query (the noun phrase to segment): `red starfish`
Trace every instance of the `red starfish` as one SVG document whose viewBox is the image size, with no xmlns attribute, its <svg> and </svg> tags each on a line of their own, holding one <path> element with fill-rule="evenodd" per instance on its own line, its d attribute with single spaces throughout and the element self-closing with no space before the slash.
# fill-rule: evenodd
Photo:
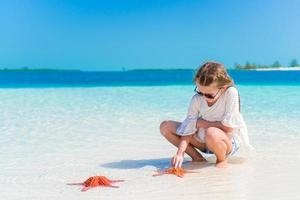
<svg viewBox="0 0 300 200">
<path fill-rule="evenodd" d="M 172 174 L 182 178 L 183 177 L 185 173 L 196 173 L 198 172 L 189 171 L 182 168 L 176 168 L 172 167 L 164 170 L 158 170 L 156 175 L 155 173 L 153 176 L 160 176 L 166 174 Z"/>
<path fill-rule="evenodd" d="M 90 177 L 82 183 L 70 183 L 67 185 L 82 185 L 84 186 L 81 191 L 86 191 L 91 188 L 99 186 L 110 187 L 117 188 L 120 186 L 116 186 L 112 185 L 112 183 L 119 182 L 124 182 L 124 180 L 111 180 L 104 176 L 92 176 L 94 177 Z"/>
</svg>

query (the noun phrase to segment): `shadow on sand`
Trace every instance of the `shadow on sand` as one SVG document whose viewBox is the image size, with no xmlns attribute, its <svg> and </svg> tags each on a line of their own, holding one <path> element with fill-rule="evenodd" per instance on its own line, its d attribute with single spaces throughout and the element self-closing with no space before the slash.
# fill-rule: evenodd
<svg viewBox="0 0 300 200">
<path fill-rule="evenodd" d="M 133 160 L 123 160 L 114 162 L 106 163 L 99 165 L 102 167 L 116 169 L 135 169 L 142 168 L 147 166 L 151 166 L 156 168 L 158 169 L 162 169 L 167 168 L 171 166 L 170 159 L 171 158 L 161 158 L 157 159 L 153 159 Z M 194 170 L 203 168 L 213 166 L 214 164 L 207 162 L 200 162 L 184 161 L 183 166 L 184 168 Z"/>
</svg>

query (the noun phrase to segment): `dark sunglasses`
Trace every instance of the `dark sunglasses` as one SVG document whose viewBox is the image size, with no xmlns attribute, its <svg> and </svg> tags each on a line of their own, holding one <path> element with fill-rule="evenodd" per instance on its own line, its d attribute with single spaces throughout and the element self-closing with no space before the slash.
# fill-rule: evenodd
<svg viewBox="0 0 300 200">
<path fill-rule="evenodd" d="M 215 95 L 203 93 L 197 90 L 197 87 L 195 87 L 194 91 L 199 94 L 199 95 L 204 96 L 209 99 L 214 99 L 218 94 L 221 89 L 220 87 L 218 91 Z"/>
</svg>

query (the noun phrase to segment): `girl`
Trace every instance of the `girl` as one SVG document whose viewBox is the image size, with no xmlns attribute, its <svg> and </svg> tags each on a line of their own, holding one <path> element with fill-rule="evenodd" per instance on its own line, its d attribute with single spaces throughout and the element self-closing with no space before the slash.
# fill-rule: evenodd
<svg viewBox="0 0 300 200">
<path fill-rule="evenodd" d="M 174 121 L 165 121 L 161 123 L 160 128 L 161 133 L 167 140 L 178 148 L 177 152 L 171 161 L 175 168 L 181 167 L 185 152 L 195 161 L 203 161 L 205 160 L 196 148 L 205 153 L 215 154 L 216 158 L 216 167 L 226 167 L 227 163 L 227 156 L 235 154 L 241 145 L 250 147 L 246 125 L 240 113 L 240 108 L 239 95 L 237 90 L 234 86 L 234 81 L 230 78 L 222 64 L 214 62 L 207 62 L 200 67 L 195 74 L 194 81 L 196 85 L 195 91 L 196 93 L 191 100 L 186 119 L 181 123 Z"/>
</svg>

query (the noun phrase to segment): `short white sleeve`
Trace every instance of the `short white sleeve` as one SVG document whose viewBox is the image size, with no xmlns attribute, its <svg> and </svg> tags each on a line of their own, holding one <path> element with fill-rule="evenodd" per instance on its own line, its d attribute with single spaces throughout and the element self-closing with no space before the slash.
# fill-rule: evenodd
<svg viewBox="0 0 300 200">
<path fill-rule="evenodd" d="M 227 89 L 225 93 L 225 112 L 222 120 L 221 123 L 225 126 L 233 128 L 239 128 L 243 127 L 244 124 L 239 111 L 239 95 L 237 90 L 235 87 L 231 87 Z"/>
<path fill-rule="evenodd" d="M 192 98 L 189 106 L 187 115 L 185 119 L 176 130 L 176 134 L 181 136 L 185 136 L 194 134 L 197 130 L 196 126 L 198 117 L 199 116 L 200 106 L 200 99 L 198 94 L 195 94 Z"/>
</svg>

